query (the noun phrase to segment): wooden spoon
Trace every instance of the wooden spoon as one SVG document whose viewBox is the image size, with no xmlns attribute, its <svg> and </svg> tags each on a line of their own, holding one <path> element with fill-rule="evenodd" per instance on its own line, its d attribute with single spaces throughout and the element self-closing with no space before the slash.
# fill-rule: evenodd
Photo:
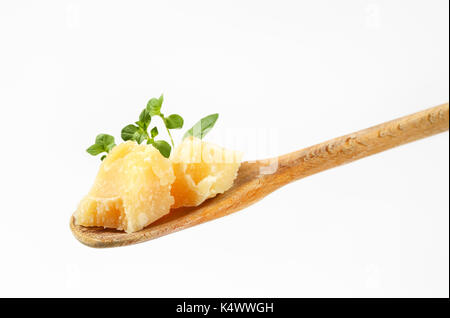
<svg viewBox="0 0 450 318">
<path fill-rule="evenodd" d="M 198 207 L 175 209 L 165 216 L 140 231 L 133 233 L 127 233 L 120 231 L 95 227 L 84 227 L 75 224 L 73 215 L 69 224 L 74 235 L 81 243 L 93 247 L 101 248 L 123 246 L 147 241 L 236 212 L 258 201 L 279 188 L 291 182 L 316 173 L 413 141 L 449 130 L 449 103 L 432 108 L 325 142 L 302 150 L 271 159 L 242 163 L 240 170 L 232 188 L 221 195 L 206 201 Z"/>
</svg>

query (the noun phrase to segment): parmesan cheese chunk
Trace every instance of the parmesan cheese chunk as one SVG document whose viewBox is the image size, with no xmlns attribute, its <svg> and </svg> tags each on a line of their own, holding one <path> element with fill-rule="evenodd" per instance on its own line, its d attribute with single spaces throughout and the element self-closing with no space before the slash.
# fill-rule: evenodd
<svg viewBox="0 0 450 318">
<path fill-rule="evenodd" d="M 184 206 L 197 206 L 206 200 L 226 191 L 232 186 L 240 166 L 243 154 L 241 152 L 228 150 L 206 142 L 194 137 L 187 137 L 173 152 L 171 158 L 176 178 L 172 188 L 171 192 L 175 199 L 175 203 L 171 208 L 176 208 Z"/>
<path fill-rule="evenodd" d="M 170 191 L 175 178 L 171 162 L 162 156 L 157 149 L 149 145 L 139 145 L 135 142 L 129 141 L 117 146 L 112 150 L 102 163 L 94 184 L 88 195 L 81 201 L 75 214 L 76 224 L 87 226 L 98 226 L 123 230 L 129 233 L 138 231 L 168 213 L 174 201 Z"/>
</svg>

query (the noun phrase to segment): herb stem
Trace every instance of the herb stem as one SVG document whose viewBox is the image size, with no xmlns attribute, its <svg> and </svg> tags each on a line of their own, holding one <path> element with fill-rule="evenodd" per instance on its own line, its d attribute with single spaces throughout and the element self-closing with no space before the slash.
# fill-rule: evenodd
<svg viewBox="0 0 450 318">
<path fill-rule="evenodd" d="M 171 140 L 172 146 L 175 147 L 174 144 L 174 142 L 171 134 L 168 128 L 166 127 L 167 132 Z"/>
<path fill-rule="evenodd" d="M 167 126 L 166 122 L 164 118 L 164 116 L 161 112 L 159 115 L 159 116 L 163 121 L 164 125 L 169 136 L 171 141 L 172 147 L 175 147 L 173 139 L 169 129 Z"/>
</svg>

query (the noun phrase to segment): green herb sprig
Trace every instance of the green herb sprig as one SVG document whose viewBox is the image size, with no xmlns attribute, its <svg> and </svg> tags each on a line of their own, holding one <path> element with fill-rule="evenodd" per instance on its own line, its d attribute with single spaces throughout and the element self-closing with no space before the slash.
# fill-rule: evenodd
<svg viewBox="0 0 450 318">
<path fill-rule="evenodd" d="M 149 100 L 145 109 L 141 111 L 139 118 L 134 124 L 130 124 L 124 127 L 121 132 L 121 136 L 124 141 L 132 140 L 140 144 L 144 142 L 152 145 L 159 150 L 162 155 L 167 158 L 169 157 L 172 149 L 175 145 L 172 137 L 171 130 L 176 129 L 181 129 L 184 124 L 184 120 L 179 114 L 172 114 L 166 117 L 161 111 L 164 98 L 162 94 L 159 98 L 153 98 Z M 202 139 L 213 127 L 218 118 L 219 114 L 212 114 L 203 118 L 184 134 L 183 139 L 192 136 Z M 94 156 L 104 152 L 108 154 L 115 145 L 114 137 L 106 134 L 99 134 L 96 139 L 96 143 L 87 149 L 88 153 Z M 160 117 L 169 136 L 171 144 L 163 140 L 154 140 L 159 134 L 158 128 L 155 126 L 148 132 L 150 125 L 152 121 L 152 117 Z M 101 161 L 107 156 L 103 155 Z"/>
<path fill-rule="evenodd" d="M 96 138 L 95 143 L 86 150 L 90 155 L 96 156 L 100 154 L 105 152 L 108 154 L 116 144 L 113 136 L 106 134 L 98 134 Z M 101 158 L 102 162 L 106 157 L 104 154 Z"/>
<path fill-rule="evenodd" d="M 121 136 L 124 141 L 133 140 L 140 144 L 145 141 L 157 148 L 164 157 L 168 158 L 170 155 L 172 147 L 175 147 L 170 130 L 173 129 L 180 129 L 183 127 L 184 121 L 180 115 L 175 114 L 165 117 L 161 110 L 162 104 L 164 99 L 162 94 L 159 98 L 152 98 L 147 104 L 147 106 L 141 113 L 138 121 L 133 124 L 128 125 L 122 129 Z M 159 134 L 158 130 L 156 126 L 151 129 L 150 134 L 147 132 L 153 116 L 157 116 L 161 118 L 171 140 L 172 146 L 164 140 L 160 140 L 156 141 L 154 138 Z"/>
<path fill-rule="evenodd" d="M 176 114 L 169 115 L 168 117 L 165 117 L 163 113 L 161 113 L 161 109 L 164 98 L 162 94 L 159 99 L 154 98 L 150 99 L 147 105 L 146 109 L 150 116 L 158 116 L 162 119 L 165 126 L 173 147 L 175 146 L 172 136 L 170 132 L 171 129 L 181 129 L 184 124 L 184 119 L 180 115 Z"/>
</svg>

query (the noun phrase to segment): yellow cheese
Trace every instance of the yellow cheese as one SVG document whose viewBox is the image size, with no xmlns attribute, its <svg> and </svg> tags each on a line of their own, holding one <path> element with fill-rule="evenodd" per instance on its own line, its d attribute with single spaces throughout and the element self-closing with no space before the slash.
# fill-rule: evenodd
<svg viewBox="0 0 450 318">
<path fill-rule="evenodd" d="M 135 142 L 129 141 L 115 147 L 102 163 L 94 184 L 88 195 L 81 201 L 75 214 L 76 224 L 87 226 L 99 226 L 133 232 L 140 230 L 169 212 L 174 200 L 171 194 L 171 186 L 175 179 L 171 161 L 163 157 L 157 149 L 149 145 L 139 145 Z"/>
<path fill-rule="evenodd" d="M 226 191 L 231 187 L 239 169 L 243 154 L 240 152 L 228 150 L 206 142 L 194 137 L 188 137 L 173 151 L 171 158 L 176 179 L 172 187 L 171 193 L 175 199 L 175 203 L 172 208 L 187 206 L 197 206 L 206 200 Z"/>
</svg>

